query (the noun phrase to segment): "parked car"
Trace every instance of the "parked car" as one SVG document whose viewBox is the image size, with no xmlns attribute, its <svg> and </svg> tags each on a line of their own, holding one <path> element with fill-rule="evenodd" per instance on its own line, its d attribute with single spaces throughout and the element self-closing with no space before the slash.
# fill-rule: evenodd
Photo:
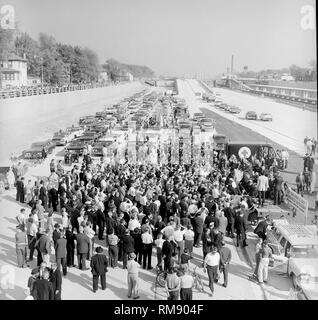
<svg viewBox="0 0 318 320">
<path fill-rule="evenodd" d="M 274 267 L 277 272 L 287 273 L 292 279 L 293 284 L 296 290 L 300 291 L 305 299 L 312 300 L 318 300 L 318 242 L 317 227 L 314 225 L 295 225 L 290 224 L 284 219 L 278 219 L 273 221 L 273 229 L 267 234 L 267 238 L 274 257 Z"/>
<path fill-rule="evenodd" d="M 249 120 L 257 120 L 257 115 L 255 111 L 248 111 L 245 116 L 246 119 Z"/>
<path fill-rule="evenodd" d="M 26 150 L 22 151 L 22 158 L 25 159 L 41 159 L 42 157 L 42 147 L 32 147 Z"/>
<path fill-rule="evenodd" d="M 40 150 L 42 150 L 44 146 L 44 149 L 47 154 L 51 154 L 56 145 L 55 144 L 52 140 L 44 140 L 46 141 L 35 142 L 31 144 L 31 148 L 35 148 L 38 147 L 42 149 Z"/>
<path fill-rule="evenodd" d="M 273 121 L 272 115 L 269 113 L 261 113 L 259 117 L 260 120 L 265 121 Z"/>
<path fill-rule="evenodd" d="M 78 141 L 73 141 L 66 146 L 66 150 L 67 148 L 70 152 L 71 153 L 75 153 L 82 156 L 85 145 L 85 143 L 86 142 L 77 140 Z"/>
<path fill-rule="evenodd" d="M 237 114 L 241 113 L 241 109 L 238 107 L 234 106 L 230 106 L 229 110 L 228 110 L 230 113 Z"/>
</svg>

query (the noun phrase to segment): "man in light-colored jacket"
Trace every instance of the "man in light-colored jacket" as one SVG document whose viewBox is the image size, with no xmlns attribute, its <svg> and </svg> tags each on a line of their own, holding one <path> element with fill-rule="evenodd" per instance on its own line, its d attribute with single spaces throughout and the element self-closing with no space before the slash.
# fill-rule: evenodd
<svg viewBox="0 0 318 320">
<path fill-rule="evenodd" d="M 264 206 L 265 197 L 265 193 L 268 189 L 269 188 L 269 184 L 268 177 L 265 176 L 263 171 L 258 178 L 257 185 L 258 196 L 259 202 L 259 207 L 260 205 Z"/>
</svg>

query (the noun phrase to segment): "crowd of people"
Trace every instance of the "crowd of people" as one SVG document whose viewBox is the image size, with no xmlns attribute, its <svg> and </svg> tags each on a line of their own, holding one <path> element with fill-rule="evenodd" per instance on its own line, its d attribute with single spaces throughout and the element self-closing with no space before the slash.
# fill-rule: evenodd
<svg viewBox="0 0 318 320">
<path fill-rule="evenodd" d="M 79 269 L 87 270 L 87 259 L 90 260 L 93 279 L 93 291 L 96 292 L 98 279 L 100 276 L 102 289 L 106 289 L 105 274 L 108 268 L 115 269 L 119 267 L 118 261 L 122 261 L 122 267 L 128 270 L 127 283 L 129 288 L 128 297 L 138 298 L 138 273 L 140 268 L 151 270 L 155 267 L 159 270 L 166 270 L 171 277 L 175 272 L 174 266 L 186 264 L 186 256 L 192 257 L 193 247 L 202 247 L 202 267 L 208 272 L 211 295 L 214 291 L 213 284 L 219 279 L 220 271 L 224 273 L 224 286 L 227 286 L 228 265 L 230 261 L 224 241 L 224 236 L 233 237 L 237 246 L 248 246 L 246 234 L 249 223 L 256 225 L 260 217 L 257 208 L 257 197 L 259 206 L 264 206 L 266 197 L 278 204 L 283 200 L 283 180 L 276 166 L 269 168 L 265 166 L 265 159 L 252 158 L 252 162 L 232 156 L 228 159 L 224 152 L 215 153 L 212 170 L 207 174 L 203 174 L 199 165 L 189 165 L 118 164 L 112 165 L 103 163 L 103 158 L 95 163 L 87 151 L 81 162 L 68 167 L 60 161 L 51 160 L 48 170 L 49 174 L 47 179 L 25 184 L 23 175 L 17 175 L 15 183 L 17 191 L 16 200 L 29 205 L 31 209 L 22 208 L 17 217 L 18 224 L 16 236 L 17 259 L 19 267 L 25 267 L 34 257 L 36 251 L 37 267 L 33 271 L 28 286 L 30 294 L 34 299 L 61 299 L 62 275 L 66 277 L 69 268 L 75 267 L 75 260 Z M 185 267 L 179 281 L 167 281 L 167 293 L 170 299 L 193 297 L 190 293 L 191 285 L 189 270 Z M 107 258 L 100 245 L 94 249 L 98 243 L 107 247 Z M 152 255 L 154 248 L 156 252 L 156 258 Z M 53 294 L 41 291 L 51 292 L 53 287 Z"/>
</svg>

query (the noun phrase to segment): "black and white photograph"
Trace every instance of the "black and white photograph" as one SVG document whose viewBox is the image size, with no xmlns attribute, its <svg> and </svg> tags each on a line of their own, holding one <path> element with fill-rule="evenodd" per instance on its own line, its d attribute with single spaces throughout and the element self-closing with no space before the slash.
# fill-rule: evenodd
<svg viewBox="0 0 318 320">
<path fill-rule="evenodd" d="M 0 0 L 0 300 L 79 300 L 116 300 L 113 305 L 108 305 L 106 314 L 156 319 L 167 314 L 201 316 L 211 301 L 231 301 L 318 300 L 318 181 L 316 27 L 316 0 L 36 0 Z M 160 305 L 155 311 L 142 301 Z"/>
</svg>

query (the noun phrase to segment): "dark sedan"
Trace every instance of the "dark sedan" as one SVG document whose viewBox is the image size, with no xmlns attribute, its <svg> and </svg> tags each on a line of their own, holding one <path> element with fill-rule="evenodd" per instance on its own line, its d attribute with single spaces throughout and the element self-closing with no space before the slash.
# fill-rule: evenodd
<svg viewBox="0 0 318 320">
<path fill-rule="evenodd" d="M 256 112 L 252 111 L 248 111 L 245 116 L 246 119 L 249 120 L 257 120 L 257 116 Z"/>
</svg>

